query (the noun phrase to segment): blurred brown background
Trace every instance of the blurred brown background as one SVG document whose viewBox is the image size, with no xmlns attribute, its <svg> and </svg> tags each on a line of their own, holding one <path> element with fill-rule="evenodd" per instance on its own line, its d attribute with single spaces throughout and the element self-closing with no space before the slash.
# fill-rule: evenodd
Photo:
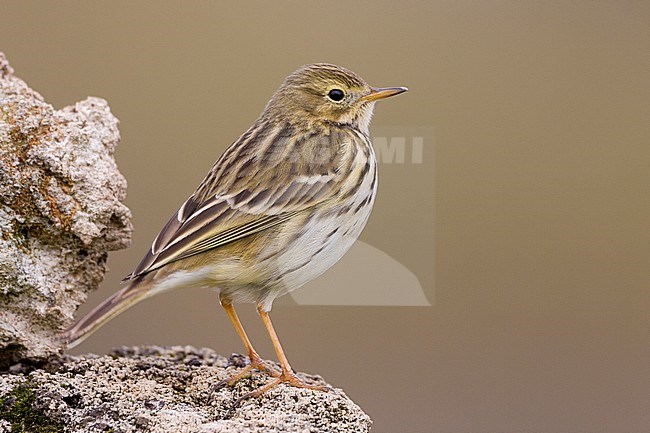
<svg viewBox="0 0 650 433">
<path fill-rule="evenodd" d="M 325 61 L 347 66 L 375 85 L 408 85 L 412 91 L 377 106 L 374 126 L 433 127 L 436 137 L 425 137 L 422 164 L 381 164 L 379 198 L 362 240 L 392 257 L 416 275 L 432 307 L 354 307 L 278 305 L 272 317 L 295 369 L 318 373 L 345 391 L 375 419 L 374 432 L 639 432 L 648 430 L 649 270 L 649 102 L 650 2 L 405 2 L 359 3 L 75 2 L 3 1 L 0 5 L 0 49 L 6 53 L 17 74 L 58 108 L 92 95 L 106 98 L 121 123 L 122 140 L 116 158 L 129 183 L 128 205 L 133 210 L 135 229 L 132 248 L 111 255 L 106 283 L 89 301 L 84 312 L 117 289 L 120 279 L 132 270 L 168 217 L 194 189 L 222 150 L 252 123 L 284 76 L 303 63 Z M 226 355 L 243 348 L 209 290 L 166 294 L 142 303 L 107 325 L 75 352 L 105 352 L 112 346 L 150 343 L 207 345 Z M 260 351 L 269 358 L 273 353 L 252 306 L 241 306 L 240 315 Z M 348 273 L 348 285 L 375 275 Z"/>
</svg>

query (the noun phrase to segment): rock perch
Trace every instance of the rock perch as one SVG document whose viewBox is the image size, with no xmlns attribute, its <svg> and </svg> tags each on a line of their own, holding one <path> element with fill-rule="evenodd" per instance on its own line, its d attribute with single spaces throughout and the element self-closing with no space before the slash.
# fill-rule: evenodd
<svg viewBox="0 0 650 433">
<path fill-rule="evenodd" d="M 6 431 L 87 433 L 92 432 L 118 432 L 125 433 L 146 432 L 201 433 L 296 432 L 361 433 L 369 431 L 371 422 L 368 416 L 341 391 L 336 389 L 327 393 L 297 388 L 282 384 L 257 399 L 246 400 L 236 410 L 232 410 L 234 402 L 243 395 L 266 383 L 270 378 L 264 373 L 254 373 L 250 379 L 242 379 L 232 388 L 227 387 L 211 392 L 215 384 L 232 374 L 243 365 L 244 357 L 236 356 L 227 359 L 208 349 L 196 349 L 192 347 L 145 347 L 118 349 L 108 356 L 65 357 L 56 365 L 26 373 L 0 375 L 0 432 Z M 24 430 L 7 430 L 17 419 L 28 420 Z M 302 375 L 317 384 L 325 384 L 319 376 Z"/>
</svg>

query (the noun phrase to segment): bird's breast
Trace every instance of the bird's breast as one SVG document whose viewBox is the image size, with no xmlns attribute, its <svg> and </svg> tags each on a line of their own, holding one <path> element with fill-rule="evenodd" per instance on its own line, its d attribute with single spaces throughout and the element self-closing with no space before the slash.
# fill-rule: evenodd
<svg viewBox="0 0 650 433">
<path fill-rule="evenodd" d="M 321 207 L 317 207 L 300 222 L 299 227 L 289 225 L 287 231 L 283 236 L 282 248 L 273 253 L 271 259 L 264 263 L 265 268 L 270 271 L 270 285 L 276 287 L 276 296 L 289 292 L 316 278 L 336 263 L 349 249 L 361 233 L 370 215 L 374 202 L 377 185 L 376 161 L 372 147 L 358 149 L 354 156 L 354 160 L 347 164 L 348 170 L 343 179 L 336 198 Z"/>
</svg>

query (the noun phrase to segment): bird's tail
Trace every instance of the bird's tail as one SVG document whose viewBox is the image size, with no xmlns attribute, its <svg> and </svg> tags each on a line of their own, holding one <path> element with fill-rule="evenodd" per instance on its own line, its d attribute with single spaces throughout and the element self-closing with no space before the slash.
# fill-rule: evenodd
<svg viewBox="0 0 650 433">
<path fill-rule="evenodd" d="M 68 348 L 74 347 L 82 342 L 103 325 L 122 312 L 148 296 L 149 291 L 148 289 L 149 283 L 140 279 L 134 280 L 128 285 L 104 301 L 76 323 L 71 328 L 61 335 L 61 339 L 66 342 Z"/>
</svg>

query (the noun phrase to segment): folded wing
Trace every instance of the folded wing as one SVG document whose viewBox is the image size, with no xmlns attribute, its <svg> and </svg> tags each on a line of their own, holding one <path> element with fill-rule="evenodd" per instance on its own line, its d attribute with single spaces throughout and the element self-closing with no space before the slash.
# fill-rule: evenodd
<svg viewBox="0 0 650 433">
<path fill-rule="evenodd" d="M 208 176 L 197 190 L 170 219 L 158 235 L 142 261 L 126 279 L 132 279 L 157 269 L 165 265 L 230 243 L 281 224 L 298 215 L 335 196 L 339 163 L 335 152 L 325 160 L 321 159 L 318 164 L 310 164 L 303 161 L 284 161 L 279 165 L 269 158 L 257 160 L 253 151 L 248 159 L 241 158 L 243 151 L 239 148 L 237 165 L 229 171 L 218 170 L 221 179 Z M 228 153 L 238 149 L 235 143 L 217 164 L 227 163 Z M 239 172 L 245 169 L 247 176 L 238 176 Z M 206 190 L 206 183 L 211 185 Z M 244 151 L 247 143 L 243 143 Z"/>
</svg>

